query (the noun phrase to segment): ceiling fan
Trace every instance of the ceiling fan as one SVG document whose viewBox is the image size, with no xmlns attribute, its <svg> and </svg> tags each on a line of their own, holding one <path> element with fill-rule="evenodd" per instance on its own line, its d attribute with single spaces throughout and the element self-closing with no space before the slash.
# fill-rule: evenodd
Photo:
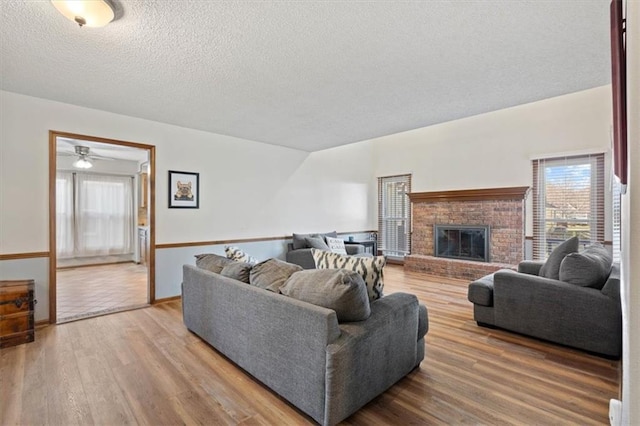
<svg viewBox="0 0 640 426">
<path fill-rule="evenodd" d="M 78 158 L 73 164 L 74 167 L 82 169 L 87 169 L 93 167 L 92 160 L 114 160 L 111 158 L 105 157 L 100 155 L 90 154 L 90 148 L 86 146 L 77 145 L 73 147 L 75 152 L 76 153 L 60 152 L 60 155 L 69 156 L 77 156 Z"/>
</svg>

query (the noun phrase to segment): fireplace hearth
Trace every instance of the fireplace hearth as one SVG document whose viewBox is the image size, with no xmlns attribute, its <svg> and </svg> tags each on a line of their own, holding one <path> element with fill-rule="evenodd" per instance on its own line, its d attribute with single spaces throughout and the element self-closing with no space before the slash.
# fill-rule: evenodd
<svg viewBox="0 0 640 426">
<path fill-rule="evenodd" d="M 436 224 L 434 227 L 434 252 L 436 257 L 441 257 L 482 262 L 489 262 L 490 257 L 489 248 L 490 229 L 489 226 L 440 225 Z"/>
</svg>

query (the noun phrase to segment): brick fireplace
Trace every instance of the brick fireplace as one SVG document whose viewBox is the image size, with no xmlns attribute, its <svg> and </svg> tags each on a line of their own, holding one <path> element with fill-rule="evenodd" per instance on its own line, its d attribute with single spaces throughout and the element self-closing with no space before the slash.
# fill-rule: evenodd
<svg viewBox="0 0 640 426">
<path fill-rule="evenodd" d="M 435 275 L 472 280 L 502 268 L 512 268 L 524 258 L 524 205 L 528 187 L 511 187 L 468 190 L 413 193 L 409 195 L 412 206 L 412 240 L 411 255 L 405 256 L 405 269 L 424 272 Z M 435 257 L 435 248 L 434 229 L 436 225 L 448 225 L 465 227 L 472 226 L 488 227 L 490 237 L 488 243 L 490 262 Z"/>
</svg>

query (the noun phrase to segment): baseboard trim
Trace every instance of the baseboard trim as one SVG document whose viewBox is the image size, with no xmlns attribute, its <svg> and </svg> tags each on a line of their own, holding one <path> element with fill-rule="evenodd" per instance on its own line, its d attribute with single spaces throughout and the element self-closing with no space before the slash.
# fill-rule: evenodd
<svg viewBox="0 0 640 426">
<path fill-rule="evenodd" d="M 50 325 L 50 323 L 48 319 L 44 320 L 41 320 L 35 321 L 34 325 L 36 329 L 38 329 L 46 327 Z"/>
<path fill-rule="evenodd" d="M 157 299 L 151 304 L 154 305 L 182 299 L 181 298 L 181 296 L 179 295 L 175 296 L 165 298 Z"/>
</svg>

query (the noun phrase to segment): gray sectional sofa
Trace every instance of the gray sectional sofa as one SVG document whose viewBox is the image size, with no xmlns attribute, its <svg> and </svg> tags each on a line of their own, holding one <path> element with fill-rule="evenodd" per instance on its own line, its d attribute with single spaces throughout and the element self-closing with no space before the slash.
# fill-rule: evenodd
<svg viewBox="0 0 640 426">
<path fill-rule="evenodd" d="M 260 381 L 321 424 L 333 425 L 345 419 L 418 366 L 424 357 L 425 345 L 424 337 L 428 329 L 427 309 L 412 295 L 398 292 L 370 302 L 370 316 L 364 321 L 339 323 L 335 311 L 276 293 L 191 265 L 183 265 L 182 299 L 184 322 L 189 329 Z"/>
</svg>

